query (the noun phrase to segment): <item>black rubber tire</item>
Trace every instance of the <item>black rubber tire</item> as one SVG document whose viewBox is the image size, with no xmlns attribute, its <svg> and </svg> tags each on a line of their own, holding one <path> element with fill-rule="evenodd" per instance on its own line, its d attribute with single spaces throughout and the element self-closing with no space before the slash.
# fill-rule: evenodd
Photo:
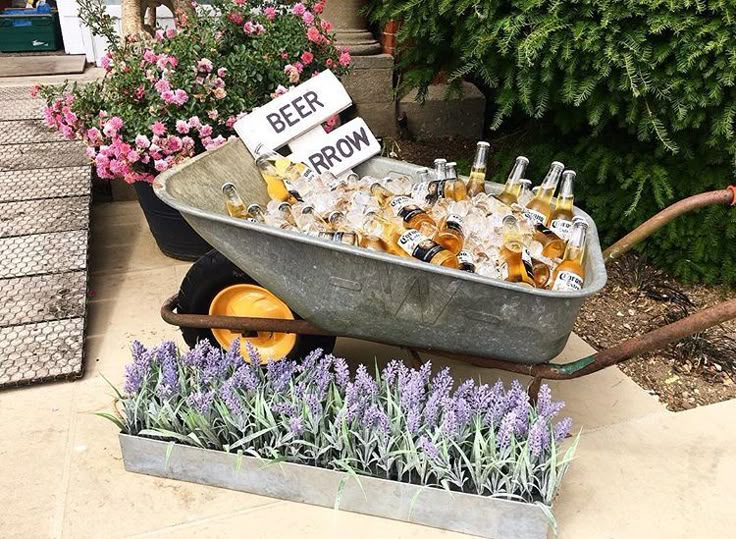
<svg viewBox="0 0 736 539">
<path fill-rule="evenodd" d="M 178 312 L 184 314 L 208 314 L 211 303 L 215 296 L 226 287 L 238 284 L 259 284 L 251 278 L 216 250 L 211 250 L 192 265 L 181 284 L 178 297 Z M 289 359 L 300 360 L 316 348 L 322 348 L 327 355 L 334 349 L 336 338 L 327 336 L 298 335 L 294 348 L 286 357 Z M 210 329 L 186 328 L 181 328 L 184 340 L 190 347 L 194 347 L 201 340 L 208 340 L 215 346 L 220 346 Z M 301 318 L 298 314 L 294 312 L 295 318 Z"/>
</svg>

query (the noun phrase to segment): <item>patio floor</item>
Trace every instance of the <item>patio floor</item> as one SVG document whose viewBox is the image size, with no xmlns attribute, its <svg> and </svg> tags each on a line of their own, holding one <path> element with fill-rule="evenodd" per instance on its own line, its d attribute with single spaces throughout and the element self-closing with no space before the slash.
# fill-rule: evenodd
<svg viewBox="0 0 736 539">
<path fill-rule="evenodd" d="M 458 534 L 383 519 L 340 512 L 209 487 L 132 474 L 124 472 L 114 425 L 92 414 L 112 408 L 112 394 L 102 375 L 119 385 L 132 338 L 151 344 L 167 338 L 179 339 L 178 332 L 159 319 L 158 310 L 165 297 L 175 292 L 189 265 L 163 257 L 156 248 L 136 202 L 92 205 L 89 319 L 85 372 L 80 381 L 0 391 L 0 460 L 3 472 L 0 476 L 0 528 L 4 537 L 218 537 L 235 531 L 247 537 L 312 538 L 400 537 L 405 538 L 463 537 Z M 672 414 L 617 369 L 613 368 L 582 379 L 555 384 L 555 395 L 568 401 L 567 411 L 584 430 L 579 451 L 555 507 L 562 538 L 721 537 L 732 535 L 736 522 L 732 481 L 736 474 L 736 401 Z M 398 349 L 341 338 L 336 351 L 355 362 L 404 356 Z M 454 364 L 457 374 L 495 380 L 498 372 Z M 591 349 L 574 336 L 562 356 L 572 360 Z"/>
</svg>

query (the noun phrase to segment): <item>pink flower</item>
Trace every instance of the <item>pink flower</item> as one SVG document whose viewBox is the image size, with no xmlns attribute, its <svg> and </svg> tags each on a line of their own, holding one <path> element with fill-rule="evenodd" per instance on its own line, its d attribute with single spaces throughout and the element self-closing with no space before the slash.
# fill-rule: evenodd
<svg viewBox="0 0 736 539">
<path fill-rule="evenodd" d="M 93 127 L 87 130 L 86 135 L 87 139 L 88 139 L 90 144 L 94 146 L 99 146 L 102 141 L 102 136 L 99 130 Z"/>
<path fill-rule="evenodd" d="M 212 71 L 213 70 L 213 66 L 212 61 L 206 58 L 201 58 L 197 63 L 197 70 L 201 72 L 205 72 L 208 73 Z"/>
<path fill-rule="evenodd" d="M 186 134 L 189 132 L 190 128 L 189 124 L 186 121 L 182 120 L 177 120 L 176 125 L 176 131 L 181 134 Z"/>
<path fill-rule="evenodd" d="M 292 65 L 287 65 L 284 69 L 284 73 L 288 75 L 289 80 L 292 84 L 296 84 L 299 80 L 300 76 L 298 69 Z"/>
<path fill-rule="evenodd" d="M 237 118 L 233 116 L 229 116 L 231 117 L 228 117 L 225 123 L 226 127 L 231 129 L 236 122 L 237 120 Z"/>
<path fill-rule="evenodd" d="M 129 162 L 134 163 L 140 160 L 140 155 L 137 151 L 133 150 L 127 154 L 127 158 Z"/>
<path fill-rule="evenodd" d="M 219 114 L 220 113 L 216 110 L 211 110 L 209 111 L 208 112 L 208 116 L 211 120 L 215 120 L 218 118 Z"/>
<path fill-rule="evenodd" d="M 101 67 L 106 71 L 109 72 L 112 70 L 112 61 L 110 53 L 109 52 L 102 56 L 100 60 Z"/>
<path fill-rule="evenodd" d="M 199 129 L 202 125 L 198 116 L 192 116 L 189 120 L 188 122 L 191 128 L 198 129 Z"/>
<path fill-rule="evenodd" d="M 293 6 L 292 11 L 295 15 L 300 16 L 301 16 L 306 12 L 306 8 L 303 3 L 299 2 Z"/>
<path fill-rule="evenodd" d="M 181 138 L 174 136 L 170 136 L 168 139 L 168 149 L 170 153 L 174 153 L 179 152 L 182 148 L 183 144 Z"/>
<path fill-rule="evenodd" d="M 288 90 L 283 85 L 279 85 L 276 89 L 271 95 L 271 97 L 275 99 L 275 98 L 287 93 Z"/>
<path fill-rule="evenodd" d="M 145 96 L 145 87 L 141 85 L 136 88 L 134 95 L 135 99 L 139 101 L 140 100 Z"/>
<path fill-rule="evenodd" d="M 314 12 L 318 14 L 321 14 L 324 10 L 325 0 L 320 0 L 320 1 L 316 3 L 313 7 Z"/>
<path fill-rule="evenodd" d="M 160 160 L 155 160 L 154 165 L 155 170 L 159 172 L 163 172 L 169 168 L 169 164 L 166 160 L 158 159 Z"/>
<path fill-rule="evenodd" d="M 262 35 L 264 32 L 265 34 L 265 27 L 259 23 L 258 22 L 255 26 L 255 33 L 258 35 Z"/>
<path fill-rule="evenodd" d="M 76 114 L 75 113 L 68 110 L 64 113 L 64 118 L 67 123 L 72 124 L 76 123 L 78 118 Z"/>
<path fill-rule="evenodd" d="M 341 65 L 346 67 L 350 65 L 352 60 L 349 50 L 345 49 L 341 53 L 339 57 L 339 62 Z"/>
<path fill-rule="evenodd" d="M 103 133 L 108 136 L 112 136 L 116 134 L 123 126 L 123 121 L 120 117 L 114 116 L 108 120 L 105 124 L 103 129 Z"/>
<path fill-rule="evenodd" d="M 158 60 L 158 56 L 151 50 L 149 49 L 145 49 L 143 57 L 144 61 L 151 64 L 155 64 Z"/>
<path fill-rule="evenodd" d="M 161 29 L 157 30 L 156 31 L 154 37 L 156 41 L 162 41 L 164 37 L 164 33 L 163 30 L 159 30 Z"/>
<path fill-rule="evenodd" d="M 322 20 L 321 22 L 321 26 L 324 32 L 330 32 L 333 28 L 333 27 L 332 23 L 326 20 Z"/>
<path fill-rule="evenodd" d="M 74 139 L 75 137 L 74 132 L 69 126 L 65 125 L 61 125 L 60 128 L 61 135 L 65 137 L 63 138 L 70 139 Z"/>
<path fill-rule="evenodd" d="M 218 69 L 217 72 L 218 77 L 222 78 L 226 76 L 227 76 L 228 72 L 227 68 L 223 67 L 222 67 Z"/>
<path fill-rule="evenodd" d="M 265 16 L 269 21 L 273 21 L 276 17 L 276 10 L 273 6 L 269 6 L 265 8 L 263 12 Z"/>
<path fill-rule="evenodd" d="M 209 124 L 203 124 L 198 130 L 200 137 L 209 137 L 212 133 L 213 129 L 212 128 Z"/>
<path fill-rule="evenodd" d="M 223 99 L 227 96 L 227 92 L 224 88 L 218 87 L 213 92 L 214 97 L 217 99 Z"/>
<path fill-rule="evenodd" d="M 246 2 L 246 0 L 233 0 L 233 2 L 237 5 L 241 6 L 245 4 Z"/>
<path fill-rule="evenodd" d="M 301 60 L 305 66 L 311 64 L 314 59 L 314 55 L 310 52 L 309 51 L 305 51 L 301 56 Z"/>
<path fill-rule="evenodd" d="M 315 43 L 319 43 L 320 42 L 322 37 L 319 31 L 315 26 L 312 26 L 308 29 L 307 34 L 307 38 L 311 41 Z"/>
<path fill-rule="evenodd" d="M 248 21 L 243 25 L 243 29 L 246 34 L 251 35 L 255 33 L 256 29 L 254 24 L 252 21 Z"/>
<path fill-rule="evenodd" d="M 161 94 L 163 93 L 171 90 L 171 88 L 170 84 L 168 80 L 162 78 L 154 85 L 156 90 Z"/>
<path fill-rule="evenodd" d="M 241 14 L 237 12 L 231 12 L 227 14 L 227 19 L 231 22 L 237 25 L 241 25 L 242 24 L 244 19 L 242 15 L 243 14 Z"/>
<path fill-rule="evenodd" d="M 296 69 L 300 75 L 303 71 L 304 67 L 302 63 L 300 62 L 296 62 L 293 64 Z"/>
<path fill-rule="evenodd" d="M 181 138 L 183 151 L 187 151 L 191 150 L 194 146 L 195 142 L 194 139 L 188 136 L 186 136 Z"/>
<path fill-rule="evenodd" d="M 176 36 L 177 32 L 175 28 L 168 28 L 165 32 L 165 36 L 170 39 Z"/>
<path fill-rule="evenodd" d="M 160 121 L 156 121 L 150 126 L 153 133 L 154 134 L 159 136 L 163 136 L 166 132 L 166 128 L 164 124 Z"/>
<path fill-rule="evenodd" d="M 174 92 L 170 90 L 167 90 L 161 93 L 161 97 L 165 103 L 170 104 L 174 102 L 175 98 Z"/>
<path fill-rule="evenodd" d="M 223 88 L 225 85 L 225 83 L 220 77 L 216 78 L 212 81 L 212 85 L 216 88 Z"/>
<path fill-rule="evenodd" d="M 205 149 L 209 151 L 217 148 L 226 142 L 226 139 L 220 135 L 220 136 L 217 137 L 213 139 L 207 144 L 205 145 Z"/>
<path fill-rule="evenodd" d="M 334 129 L 336 125 L 338 120 L 338 115 L 334 115 L 327 119 L 327 120 L 324 125 L 324 127 L 325 131 L 329 133 L 330 132 Z"/>
<path fill-rule="evenodd" d="M 335 62 L 330 58 L 329 58 L 325 61 L 325 65 L 329 68 L 331 68 L 334 66 Z"/>
<path fill-rule="evenodd" d="M 303 21 L 306 25 L 310 25 L 314 22 L 315 18 L 313 14 L 309 11 L 305 11 L 305 12 L 302 16 Z"/>
<path fill-rule="evenodd" d="M 189 99 L 189 97 L 187 93 L 182 89 L 178 89 L 174 91 L 175 95 L 175 101 L 174 99 L 175 104 L 179 105 L 180 106 L 186 103 Z"/>
<path fill-rule="evenodd" d="M 89 146 L 85 148 L 85 152 L 86 154 L 89 159 L 94 160 L 96 156 L 96 152 L 94 147 Z"/>
<path fill-rule="evenodd" d="M 41 89 L 41 85 L 39 84 L 35 84 L 30 90 L 30 95 L 33 97 L 37 97 L 38 95 L 39 90 Z"/>
</svg>

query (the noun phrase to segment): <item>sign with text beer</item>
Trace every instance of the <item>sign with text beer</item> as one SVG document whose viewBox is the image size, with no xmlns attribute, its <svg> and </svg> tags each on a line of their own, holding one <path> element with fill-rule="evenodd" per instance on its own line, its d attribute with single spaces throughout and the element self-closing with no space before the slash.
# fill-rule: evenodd
<svg viewBox="0 0 736 539">
<path fill-rule="evenodd" d="M 326 120 L 349 107 L 353 102 L 344 87 L 333 73 L 328 69 L 240 119 L 233 127 L 253 155 L 260 144 L 275 150 L 289 143 L 296 159 L 310 166 L 319 174 L 328 170 L 337 175 L 349 170 L 380 152 L 380 145 L 364 121 L 358 118 L 328 134 L 321 126 Z"/>
</svg>

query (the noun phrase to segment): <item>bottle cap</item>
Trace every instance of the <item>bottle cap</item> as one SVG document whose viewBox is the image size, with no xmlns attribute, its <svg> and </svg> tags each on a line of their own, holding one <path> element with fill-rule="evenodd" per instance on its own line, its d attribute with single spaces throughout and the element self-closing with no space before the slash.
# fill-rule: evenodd
<svg viewBox="0 0 736 539">
<path fill-rule="evenodd" d="M 235 189 L 235 185 L 233 183 L 229 182 L 228 182 L 222 185 L 222 191 L 225 192 L 230 189 Z"/>
<path fill-rule="evenodd" d="M 439 164 L 443 164 L 447 163 L 447 160 L 442 158 L 439 158 L 434 160 L 434 165 L 436 166 Z"/>
<path fill-rule="evenodd" d="M 576 172 L 573 170 L 567 169 L 569 170 L 565 170 L 562 174 L 563 178 L 567 178 L 569 177 L 573 179 L 576 177 Z"/>
<path fill-rule="evenodd" d="M 477 147 L 478 146 L 490 147 L 490 143 L 485 141 L 480 141 L 477 143 Z"/>
<path fill-rule="evenodd" d="M 528 165 L 530 161 L 527 157 L 523 156 L 519 156 L 516 158 L 516 162 L 519 163 L 523 163 L 526 165 Z"/>
<path fill-rule="evenodd" d="M 254 212 L 255 211 L 263 211 L 261 206 L 259 204 L 255 203 L 250 205 L 247 208 L 247 212 L 250 213 Z"/>
<path fill-rule="evenodd" d="M 283 211 L 290 211 L 291 209 L 291 205 L 287 202 L 283 202 L 278 205 L 278 210 Z"/>
<path fill-rule="evenodd" d="M 561 162 L 557 161 L 553 161 L 550 166 L 550 168 L 553 168 L 564 169 L 565 165 Z"/>
<path fill-rule="evenodd" d="M 575 225 L 579 223 L 580 224 L 585 226 L 586 227 L 590 226 L 589 225 L 587 221 L 584 217 L 580 216 L 574 216 L 572 220 L 572 224 Z"/>
</svg>

